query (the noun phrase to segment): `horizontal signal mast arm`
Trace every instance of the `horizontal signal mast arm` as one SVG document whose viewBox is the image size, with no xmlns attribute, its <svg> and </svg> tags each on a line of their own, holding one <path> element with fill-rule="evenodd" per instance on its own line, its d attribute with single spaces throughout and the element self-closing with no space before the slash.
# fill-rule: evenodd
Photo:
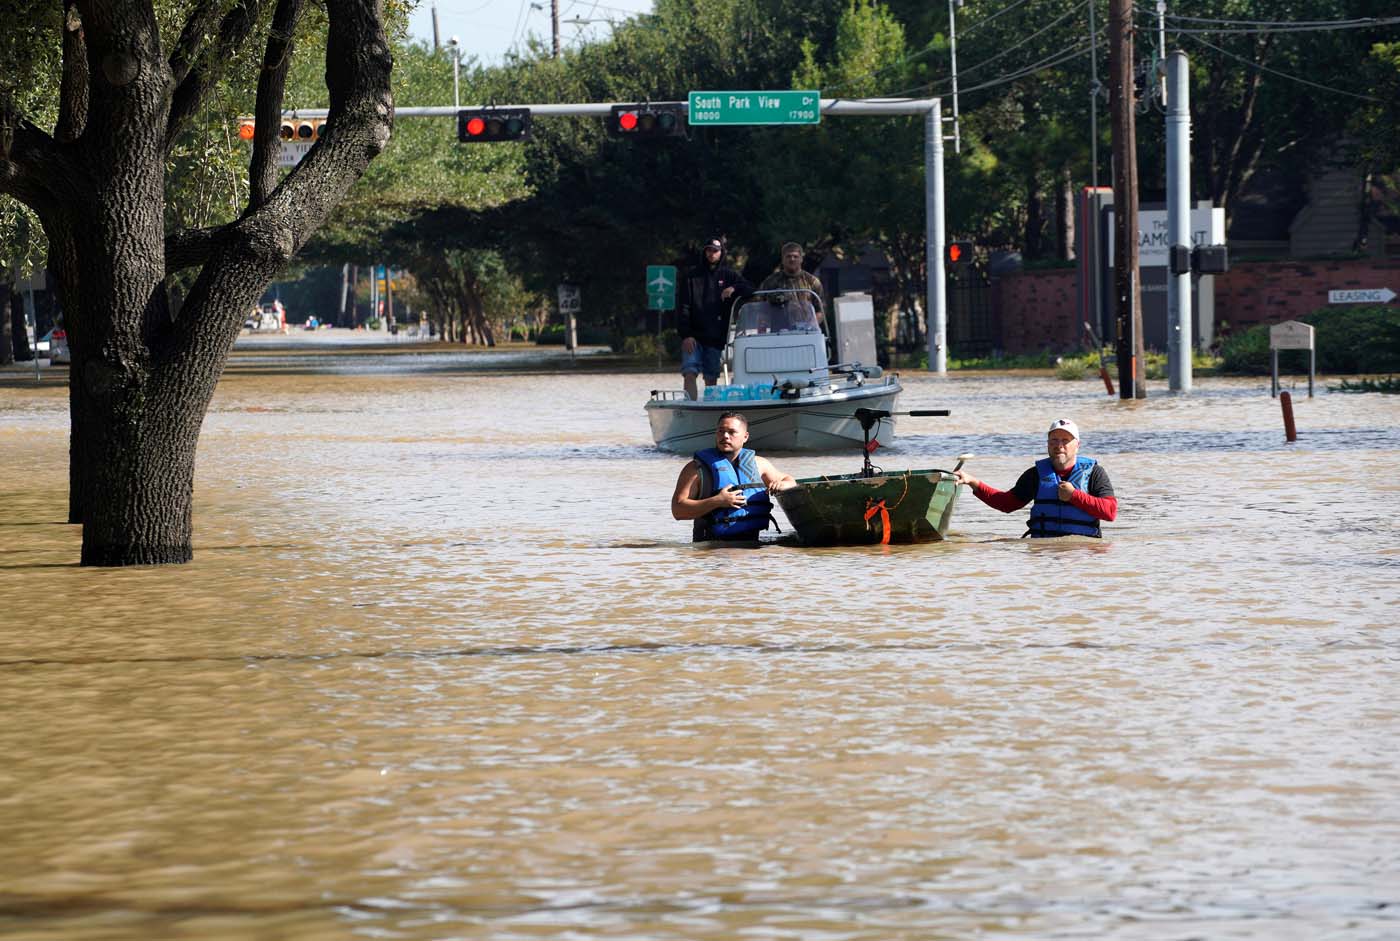
<svg viewBox="0 0 1400 941">
<path fill-rule="evenodd" d="M 501 110 L 527 108 L 536 116 L 608 116 L 615 105 L 636 106 L 638 102 L 625 102 L 544 104 L 504 104 L 500 105 L 472 104 L 459 107 L 440 106 L 404 107 L 395 109 L 395 117 L 455 117 L 459 111 Z M 923 114 L 938 107 L 939 99 L 832 99 L 822 98 L 820 107 L 823 114 L 837 116 L 861 116 L 903 114 Z M 324 118 L 328 116 L 328 108 L 305 108 L 283 111 L 283 118 Z M 688 106 L 688 101 L 670 102 L 654 101 L 646 104 Z"/>
</svg>

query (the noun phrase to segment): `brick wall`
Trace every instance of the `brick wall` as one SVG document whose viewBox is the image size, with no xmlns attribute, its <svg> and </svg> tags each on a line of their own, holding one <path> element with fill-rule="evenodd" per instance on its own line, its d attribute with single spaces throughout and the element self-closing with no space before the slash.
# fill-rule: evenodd
<svg viewBox="0 0 1400 941">
<path fill-rule="evenodd" d="M 1077 271 L 1071 268 L 1021 272 L 995 280 L 992 285 L 992 307 L 1001 326 L 1001 350 L 1012 355 L 1037 352 L 1043 350 L 1067 351 L 1079 348 L 1082 329 L 1076 309 Z"/>
<path fill-rule="evenodd" d="M 1400 295 L 1400 258 L 1300 261 L 1296 260 L 1232 263 L 1231 270 L 1215 277 L 1215 321 L 1218 329 L 1226 322 L 1233 333 L 1259 323 L 1276 323 L 1297 318 L 1326 305 L 1328 290 L 1389 288 Z M 1075 308 L 1077 273 L 1073 268 L 1021 272 L 995 280 L 991 287 L 994 315 L 1001 325 L 1001 347 L 1007 354 L 1077 350 L 1081 345 L 1081 325 Z M 1400 317 L 1400 304 L 1391 302 Z"/>
<path fill-rule="evenodd" d="M 1216 277 L 1216 323 L 1227 322 L 1232 333 L 1253 325 L 1293 320 L 1326 305 L 1329 290 L 1389 288 L 1400 295 L 1400 258 L 1341 260 L 1248 262 L 1233 265 L 1229 272 Z M 1392 303 L 1400 316 L 1400 306 Z"/>
</svg>

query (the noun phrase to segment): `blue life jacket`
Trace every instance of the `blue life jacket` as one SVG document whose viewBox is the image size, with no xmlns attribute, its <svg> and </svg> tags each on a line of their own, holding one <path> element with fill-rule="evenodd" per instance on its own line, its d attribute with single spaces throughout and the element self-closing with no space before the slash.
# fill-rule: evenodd
<svg viewBox="0 0 1400 941">
<path fill-rule="evenodd" d="M 1035 466 L 1039 479 L 1038 488 L 1029 519 L 1028 534 L 1033 537 L 1053 537 L 1071 535 L 1101 537 L 1100 521 L 1096 518 L 1069 503 L 1061 501 L 1058 496 L 1058 484 L 1062 481 L 1048 457 L 1037 461 Z M 1079 490 L 1087 492 L 1089 479 L 1097 460 L 1080 456 L 1067 479 Z"/>
<path fill-rule="evenodd" d="M 695 541 L 718 539 L 731 540 L 755 540 L 771 523 L 772 503 L 766 489 L 756 488 L 750 492 L 743 507 L 718 509 L 694 521 L 693 537 Z M 706 499 L 729 486 L 761 482 L 755 452 L 749 449 L 741 449 L 733 463 L 715 448 L 698 451 L 694 456 L 701 469 L 700 499 Z"/>
</svg>

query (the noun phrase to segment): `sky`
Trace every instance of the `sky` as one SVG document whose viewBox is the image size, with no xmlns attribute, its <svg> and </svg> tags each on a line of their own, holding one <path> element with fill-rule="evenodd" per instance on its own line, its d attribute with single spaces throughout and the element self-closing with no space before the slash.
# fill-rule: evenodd
<svg viewBox="0 0 1400 941">
<path fill-rule="evenodd" d="M 535 36 L 548 48 L 551 42 L 550 0 L 423 0 L 410 18 L 410 36 L 431 44 L 433 39 L 432 10 L 437 9 L 439 40 L 444 46 L 454 34 L 461 40 L 464 61 L 473 56 L 484 66 L 500 65 L 508 51 L 523 48 L 531 35 Z M 605 39 L 610 35 L 611 24 L 652 10 L 651 0 L 559 0 L 561 47 L 568 48 L 589 41 Z"/>
</svg>

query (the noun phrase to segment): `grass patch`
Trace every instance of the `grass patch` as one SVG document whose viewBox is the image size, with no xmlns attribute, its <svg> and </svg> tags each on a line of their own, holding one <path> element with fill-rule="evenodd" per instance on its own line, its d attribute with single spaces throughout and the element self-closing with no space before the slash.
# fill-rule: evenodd
<svg viewBox="0 0 1400 941">
<path fill-rule="evenodd" d="M 1400 394 L 1400 379 L 1394 376 L 1390 376 L 1383 379 L 1377 379 L 1363 378 L 1354 383 L 1344 379 L 1338 386 L 1328 386 L 1329 391 L 1352 393 L 1369 393 Z"/>
</svg>

